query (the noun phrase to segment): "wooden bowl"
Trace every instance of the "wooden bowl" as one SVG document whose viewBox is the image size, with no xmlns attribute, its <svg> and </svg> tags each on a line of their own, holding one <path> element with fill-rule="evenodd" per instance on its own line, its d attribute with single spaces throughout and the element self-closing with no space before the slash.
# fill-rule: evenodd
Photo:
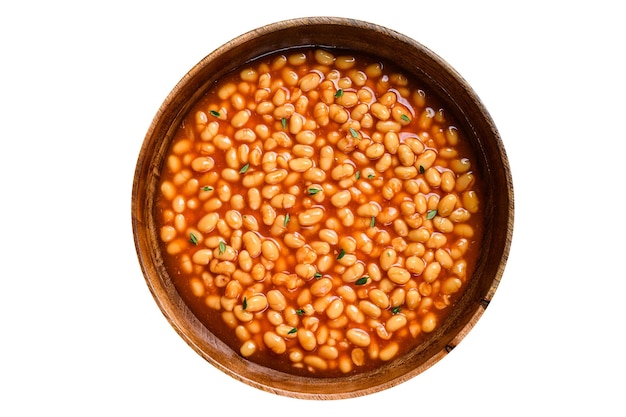
<svg viewBox="0 0 626 417">
<path fill-rule="evenodd" d="M 473 90 L 459 74 L 438 56 L 416 41 L 394 31 L 374 24 L 344 18 L 312 17 L 279 22 L 246 33 L 227 43 L 208 55 L 186 74 L 165 100 L 149 128 L 139 155 L 134 178 L 132 198 L 132 222 L 137 254 L 149 289 L 166 318 L 176 331 L 197 353 L 226 374 L 251 386 L 280 395 L 311 399 L 336 399 L 360 396 L 390 388 L 423 372 L 454 349 L 480 318 L 494 295 L 504 270 L 512 238 L 514 211 L 512 179 L 506 154 L 498 132 L 489 114 Z M 398 66 L 408 75 L 420 79 L 439 95 L 447 109 L 451 109 L 477 151 L 478 171 L 484 182 L 483 208 L 485 217 L 482 251 L 473 275 L 464 294 L 447 319 L 426 342 L 380 368 L 364 374 L 333 378 L 300 377 L 266 368 L 246 360 L 211 333 L 193 314 L 177 292 L 165 268 L 158 242 L 154 210 L 160 170 L 164 163 L 164 156 L 182 117 L 216 80 L 254 58 L 279 50 L 300 46 L 336 47 L 377 56 Z"/>
</svg>

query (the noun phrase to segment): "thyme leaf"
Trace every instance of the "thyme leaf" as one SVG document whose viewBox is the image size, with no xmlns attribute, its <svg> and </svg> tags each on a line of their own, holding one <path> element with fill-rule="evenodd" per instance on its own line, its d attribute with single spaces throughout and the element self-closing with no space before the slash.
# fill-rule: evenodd
<svg viewBox="0 0 626 417">
<path fill-rule="evenodd" d="M 368 281 L 369 280 L 369 276 L 364 276 L 360 278 L 355 282 L 355 285 L 365 285 Z"/>
</svg>

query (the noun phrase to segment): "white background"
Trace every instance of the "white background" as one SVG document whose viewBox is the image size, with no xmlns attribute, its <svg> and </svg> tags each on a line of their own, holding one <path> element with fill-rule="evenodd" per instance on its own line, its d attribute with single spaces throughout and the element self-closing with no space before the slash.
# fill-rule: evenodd
<svg viewBox="0 0 626 417">
<path fill-rule="evenodd" d="M 389 2 L 308 1 L 288 2 L 183 1 L 103 2 L 33 1 L 3 2 L 0 8 L 0 265 L 0 416 L 221 415 L 317 416 L 322 415 L 479 415 L 483 416 L 570 415 L 624 416 L 625 358 L 623 302 L 626 276 L 624 232 L 625 107 L 624 14 L 610 1 L 576 2 L 393 1 Z M 416 39 L 447 61 L 471 84 L 489 110 L 500 131 L 512 167 L 516 204 L 515 230 L 509 261 L 494 300 L 476 326 L 453 352 L 429 370 L 404 384 L 374 395 L 341 401 L 308 401 L 281 397 L 251 388 L 221 373 L 194 353 L 167 323 L 148 291 L 135 254 L 130 219 L 132 179 L 141 144 L 154 115 L 168 93 L 191 67 L 217 47 L 242 33 L 278 20 L 315 15 L 349 17 L 380 24 Z"/>
</svg>

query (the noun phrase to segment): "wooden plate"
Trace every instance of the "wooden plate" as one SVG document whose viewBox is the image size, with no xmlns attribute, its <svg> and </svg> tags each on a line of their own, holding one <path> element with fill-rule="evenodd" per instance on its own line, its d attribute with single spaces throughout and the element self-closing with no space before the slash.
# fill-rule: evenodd
<svg viewBox="0 0 626 417">
<path fill-rule="evenodd" d="M 290 397 L 314 399 L 336 399 L 360 396 L 390 388 L 419 374 L 440 360 L 456 346 L 473 327 L 493 297 L 503 273 L 512 239 L 514 210 L 512 178 L 505 150 L 498 132 L 489 114 L 473 90 L 457 72 L 438 56 L 416 41 L 394 31 L 374 24 L 350 19 L 325 17 L 310 17 L 278 22 L 246 33 L 227 43 L 204 58 L 186 74 L 165 100 L 149 128 L 139 155 L 134 178 L 132 198 L 132 223 L 137 254 L 147 284 L 155 300 L 169 322 L 182 338 L 199 354 L 216 367 L 232 377 L 259 389 Z M 182 117 L 211 84 L 230 71 L 257 57 L 279 50 L 301 46 L 320 46 L 330 48 L 343 48 L 376 56 L 395 63 L 408 75 L 420 79 L 439 95 L 447 109 L 451 109 L 477 151 L 479 173 L 486 189 L 482 208 L 486 217 L 481 255 L 472 278 L 464 294 L 447 319 L 429 340 L 406 354 L 373 371 L 359 375 L 334 378 L 297 377 L 260 366 L 246 360 L 209 332 L 191 312 L 176 290 L 164 266 L 158 243 L 158 236 L 153 213 L 159 177 L 165 154 Z"/>
</svg>

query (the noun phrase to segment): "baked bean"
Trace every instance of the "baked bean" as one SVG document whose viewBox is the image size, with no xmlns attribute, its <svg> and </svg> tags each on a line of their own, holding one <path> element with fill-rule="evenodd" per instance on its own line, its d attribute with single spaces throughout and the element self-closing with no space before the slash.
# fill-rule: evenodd
<svg viewBox="0 0 626 417">
<path fill-rule="evenodd" d="M 241 322 L 245 323 L 251 321 L 254 317 L 254 316 L 249 310 L 245 309 L 240 305 L 238 305 L 233 308 L 233 312 L 238 321 Z"/>
<path fill-rule="evenodd" d="M 247 305 L 245 310 L 249 312 L 259 312 L 264 310 L 268 307 L 268 302 L 267 297 L 263 294 L 257 294 L 247 298 Z"/>
<path fill-rule="evenodd" d="M 318 356 L 314 355 L 308 355 L 303 358 L 303 362 L 307 365 L 318 370 L 325 370 L 329 367 L 326 361 Z"/>
<path fill-rule="evenodd" d="M 300 225 L 305 226 L 311 226 L 321 222 L 324 216 L 324 210 L 318 207 L 314 207 L 298 214 L 298 220 Z"/>
<path fill-rule="evenodd" d="M 338 235 L 336 231 L 332 229 L 321 229 L 318 235 L 321 240 L 331 245 L 336 245 L 338 242 Z"/>
<path fill-rule="evenodd" d="M 382 312 L 381 309 L 370 301 L 368 300 L 361 300 L 358 304 L 359 309 L 366 315 L 372 318 L 379 318 Z"/>
<path fill-rule="evenodd" d="M 371 202 L 364 204 L 360 205 L 357 209 L 357 215 L 369 218 L 378 216 L 380 212 L 380 206 L 377 204 Z"/>
<path fill-rule="evenodd" d="M 453 230 L 455 234 L 461 237 L 466 238 L 472 238 L 474 234 L 474 231 L 470 225 L 464 223 L 462 224 L 458 224 L 454 225 L 454 229 Z"/>
<path fill-rule="evenodd" d="M 306 244 L 306 240 L 305 239 L 300 233 L 296 232 L 292 233 L 289 233 L 285 234 L 284 238 L 284 242 L 287 247 L 294 249 L 300 248 Z"/>
<path fill-rule="evenodd" d="M 287 301 L 283 294 L 278 290 L 271 290 L 267 292 L 267 301 L 269 306 L 272 310 L 279 311 L 283 311 L 287 305 Z"/>
<path fill-rule="evenodd" d="M 404 180 L 413 178 L 417 176 L 418 171 L 416 167 L 412 166 L 398 166 L 394 168 L 394 174 L 395 174 L 397 178 L 402 179 Z"/>
<path fill-rule="evenodd" d="M 461 207 L 459 208 L 454 210 L 448 217 L 452 222 L 457 223 L 465 222 L 469 221 L 471 215 L 469 211 L 466 209 Z"/>
<path fill-rule="evenodd" d="M 462 257 L 466 254 L 469 249 L 470 244 L 468 240 L 464 238 L 462 238 L 455 241 L 450 250 L 451 257 L 456 260 Z"/>
<path fill-rule="evenodd" d="M 289 166 L 292 171 L 299 172 L 305 172 L 313 166 L 313 164 L 312 160 L 306 157 L 302 157 L 300 158 L 295 158 L 289 161 Z"/>
<path fill-rule="evenodd" d="M 454 264 L 451 270 L 452 273 L 464 279 L 466 278 L 467 274 L 467 262 L 463 259 L 458 259 Z"/>
<path fill-rule="evenodd" d="M 343 302 L 340 298 L 336 298 L 338 299 L 333 300 L 328 306 L 325 311 L 328 317 L 332 320 L 336 319 L 343 314 L 344 310 L 344 306 Z"/>
<path fill-rule="evenodd" d="M 379 354 L 379 358 L 384 361 L 388 361 L 390 360 L 395 356 L 396 356 L 399 350 L 399 345 L 395 342 L 391 342 L 381 350 Z"/>
<path fill-rule="evenodd" d="M 212 232 L 215 228 L 219 219 L 219 214 L 214 212 L 207 214 L 201 218 L 197 225 L 198 230 L 204 233 L 208 233 Z"/>
<path fill-rule="evenodd" d="M 332 279 L 324 277 L 318 280 L 312 284 L 310 290 L 313 295 L 317 297 L 321 297 L 326 295 L 330 292 L 333 287 Z"/>
<path fill-rule="evenodd" d="M 363 262 L 357 262 L 351 266 L 346 269 L 341 278 L 342 278 L 343 282 L 349 283 L 356 282 L 359 278 L 363 277 L 365 269 Z"/>
<path fill-rule="evenodd" d="M 476 192 L 472 191 L 465 191 L 462 196 L 463 206 L 471 213 L 477 213 L 479 209 L 479 201 Z"/>
<path fill-rule="evenodd" d="M 408 270 L 404 268 L 399 267 L 395 266 L 391 266 L 387 272 L 387 276 L 388 276 L 390 280 L 399 285 L 404 285 L 410 280 L 411 276 Z"/>
<path fill-rule="evenodd" d="M 345 313 L 349 320 L 360 324 L 365 322 L 365 316 L 363 313 L 356 305 L 351 304 L 345 307 Z"/>
<path fill-rule="evenodd" d="M 455 187 L 454 189 L 458 192 L 463 192 L 467 191 L 471 187 L 472 187 L 475 181 L 475 178 L 472 172 L 467 172 L 461 175 L 456 178 Z"/>
<path fill-rule="evenodd" d="M 428 312 L 422 320 L 421 325 L 421 330 L 426 333 L 430 333 L 431 332 L 436 328 L 437 324 L 437 319 L 434 313 L 430 312 Z"/>
<path fill-rule="evenodd" d="M 335 207 L 340 208 L 346 207 L 351 201 L 352 196 L 349 190 L 344 190 L 334 194 L 331 198 L 331 202 Z"/>
<path fill-rule="evenodd" d="M 261 245 L 261 252 L 264 258 L 271 261 L 275 261 L 279 258 L 280 254 L 279 248 L 273 240 L 267 240 L 263 241 Z"/>
<path fill-rule="evenodd" d="M 313 277 L 316 273 L 315 267 L 309 264 L 298 264 L 295 266 L 295 270 L 296 274 L 302 278 L 307 280 Z"/>
<path fill-rule="evenodd" d="M 273 331 L 269 331 L 263 334 L 263 341 L 265 345 L 275 353 L 278 354 L 283 354 L 287 349 L 286 343 L 284 339 Z"/>
<path fill-rule="evenodd" d="M 379 259 L 379 263 L 381 270 L 388 271 L 392 266 L 396 264 L 397 258 L 397 252 L 393 249 L 387 249 L 380 255 Z"/>
<path fill-rule="evenodd" d="M 439 262 L 435 261 L 436 262 L 429 263 L 424 270 L 423 274 L 422 275 L 424 279 L 427 283 L 431 283 L 435 281 L 439 276 L 442 270 L 441 265 Z"/>
<path fill-rule="evenodd" d="M 445 294 L 453 294 L 459 291 L 463 284 L 462 280 L 456 277 L 450 277 L 445 280 L 442 285 L 441 291 Z"/>
<path fill-rule="evenodd" d="M 257 346 L 255 342 L 254 341 L 250 339 L 251 340 L 247 340 L 242 343 L 240 348 L 240 352 L 243 357 L 249 357 L 255 354 L 257 350 Z"/>
<path fill-rule="evenodd" d="M 380 308 L 382 309 L 386 309 L 389 305 L 389 299 L 386 293 L 379 289 L 372 289 L 368 294 L 370 301 Z"/>
<path fill-rule="evenodd" d="M 315 167 L 311 167 L 303 173 L 303 178 L 308 181 L 312 183 L 321 183 L 325 181 L 326 179 L 326 172 L 320 168 Z"/>
<path fill-rule="evenodd" d="M 171 226 L 163 226 L 160 231 L 160 237 L 162 241 L 167 243 L 172 241 L 177 235 L 177 233 L 176 228 L 175 228 Z"/>
<path fill-rule="evenodd" d="M 261 206 L 261 212 L 262 220 L 265 225 L 270 226 L 275 222 L 276 218 L 277 215 L 275 210 L 271 205 L 267 203 L 263 203 Z"/>
<path fill-rule="evenodd" d="M 377 103 L 373 103 L 370 107 L 370 110 L 374 116 L 378 119 L 383 121 L 388 120 L 391 116 L 391 112 L 389 108 L 383 104 L 379 102 L 375 102 Z"/>
<path fill-rule="evenodd" d="M 385 152 L 385 148 L 383 144 L 379 143 L 373 143 L 365 150 L 365 154 L 369 159 L 374 160 L 381 158 Z M 381 164 L 381 167 L 376 169 L 380 172 L 384 172 L 387 168 Z"/>
<path fill-rule="evenodd" d="M 304 92 L 307 92 L 313 90 L 318 87 L 321 81 L 321 76 L 316 72 L 310 72 L 301 78 L 299 84 L 300 89 Z"/>
<path fill-rule="evenodd" d="M 262 251 L 262 241 L 260 237 L 257 233 L 250 231 L 244 233 L 242 237 L 244 246 L 252 258 L 254 258 L 260 255 Z"/>
<path fill-rule="evenodd" d="M 361 347 L 366 347 L 370 345 L 371 341 L 370 335 L 365 330 L 358 328 L 351 328 L 346 332 L 346 336 L 349 341 L 356 346 Z"/>
<path fill-rule="evenodd" d="M 307 351 L 314 351 L 317 346 L 317 341 L 313 332 L 307 329 L 301 328 L 297 330 L 297 337 L 301 347 Z"/>
<path fill-rule="evenodd" d="M 208 265 L 209 263 L 213 257 L 212 251 L 209 249 L 200 249 L 193 254 L 192 260 L 195 264 L 202 265 Z"/>
</svg>

